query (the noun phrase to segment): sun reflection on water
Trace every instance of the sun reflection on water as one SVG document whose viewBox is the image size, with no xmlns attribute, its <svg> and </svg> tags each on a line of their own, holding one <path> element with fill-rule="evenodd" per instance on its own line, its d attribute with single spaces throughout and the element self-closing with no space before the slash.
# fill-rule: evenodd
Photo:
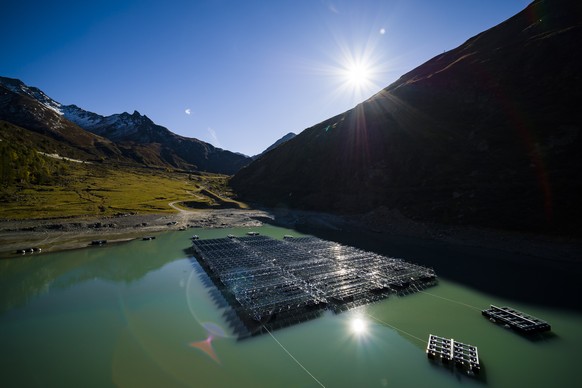
<svg viewBox="0 0 582 388">
<path fill-rule="evenodd" d="M 358 339 L 363 339 L 370 335 L 370 323 L 366 316 L 360 312 L 361 313 L 356 313 L 349 317 L 348 322 L 347 320 L 348 329 L 350 336 L 354 337 Z"/>
<path fill-rule="evenodd" d="M 365 334 L 367 331 L 367 325 L 365 321 L 363 319 L 359 318 L 355 318 L 350 321 L 350 325 L 352 333 L 358 336 L 361 335 Z"/>
</svg>

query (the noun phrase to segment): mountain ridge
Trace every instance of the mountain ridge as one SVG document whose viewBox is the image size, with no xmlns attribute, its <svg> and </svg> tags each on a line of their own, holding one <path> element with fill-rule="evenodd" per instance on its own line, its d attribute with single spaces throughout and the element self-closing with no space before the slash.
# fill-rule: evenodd
<svg viewBox="0 0 582 388">
<path fill-rule="evenodd" d="M 288 133 L 277 140 L 271 145 L 264 150 L 264 151 L 259 154 L 253 156 L 252 159 L 255 160 L 263 155 L 276 148 L 297 136 L 294 132 L 290 132 Z"/>
<path fill-rule="evenodd" d="M 29 128 L 67 142 L 82 149 L 92 157 L 104 159 L 111 158 L 116 160 L 154 166 L 206 171 L 231 175 L 251 160 L 248 156 L 221 149 L 197 139 L 180 136 L 162 126 L 155 124 L 152 120 L 136 111 L 132 115 L 126 112 L 105 116 L 84 110 L 75 105 L 63 105 L 48 96 L 38 88 L 28 86 L 18 79 L 0 77 L 0 86 L 3 90 L 0 102 L 0 119 L 10 122 L 24 128 Z M 79 143 L 71 138 L 83 140 Z"/>
<path fill-rule="evenodd" d="M 396 209 L 406 216 L 416 220 L 555 233 L 582 232 L 576 221 L 582 210 L 576 199 L 582 191 L 576 172 L 582 168 L 582 160 L 578 150 L 582 145 L 582 122 L 577 104 L 582 98 L 582 81 L 578 70 L 582 63 L 577 45 L 582 38 L 582 6 L 573 1 L 544 1 L 538 0 L 511 18 L 469 39 L 459 47 L 439 55 L 403 75 L 395 82 L 354 108 L 304 130 L 291 142 L 286 143 L 242 169 L 232 178 L 231 183 L 242 199 L 270 205 L 346 213 L 363 213 L 383 208 Z"/>
</svg>

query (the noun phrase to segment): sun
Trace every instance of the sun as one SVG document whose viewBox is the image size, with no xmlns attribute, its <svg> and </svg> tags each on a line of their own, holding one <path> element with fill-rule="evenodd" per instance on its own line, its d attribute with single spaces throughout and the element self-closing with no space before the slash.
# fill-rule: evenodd
<svg viewBox="0 0 582 388">
<path fill-rule="evenodd" d="M 340 86 L 339 91 L 351 96 L 355 102 L 359 102 L 374 90 L 378 88 L 375 81 L 379 72 L 379 65 L 376 64 L 371 56 L 364 53 L 360 54 L 350 52 L 346 52 L 340 62 L 339 60 L 336 74 Z"/>
<path fill-rule="evenodd" d="M 345 73 L 346 80 L 352 87 L 360 88 L 366 85 L 370 82 L 370 76 L 371 74 L 369 69 L 370 68 L 362 64 L 354 63 L 346 66 Z"/>
<path fill-rule="evenodd" d="M 325 63 L 319 63 L 311 70 L 316 74 L 325 76 L 326 83 L 331 86 L 329 96 L 330 100 L 338 100 L 345 104 L 353 106 L 369 98 L 383 88 L 389 73 L 393 73 L 394 59 L 387 57 L 390 53 L 385 47 L 385 39 L 381 43 L 379 36 L 383 36 L 382 32 L 370 37 L 343 39 L 341 34 L 337 34 L 336 40 L 337 47 L 331 47 L 331 51 L 327 52 L 329 61 Z"/>
</svg>

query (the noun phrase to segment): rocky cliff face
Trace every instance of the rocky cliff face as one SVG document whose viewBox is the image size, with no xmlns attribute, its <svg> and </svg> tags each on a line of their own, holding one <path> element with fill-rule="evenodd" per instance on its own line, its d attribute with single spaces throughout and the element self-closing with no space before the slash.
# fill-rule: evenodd
<svg viewBox="0 0 582 388">
<path fill-rule="evenodd" d="M 231 183 L 242 198 L 271 204 L 340 212 L 366 212 L 380 207 L 399 210 L 408 217 L 419 220 L 562 233 L 582 233 L 578 220 L 582 213 L 582 207 L 578 199 L 582 190 L 579 172 L 582 168 L 582 115 L 578 105 L 582 98 L 582 55 L 577 47 L 582 39 L 582 12 L 579 3 L 567 0 L 547 1 L 538 0 L 509 20 L 472 38 L 457 48 L 434 58 L 403 76 L 396 82 L 353 109 L 305 130 L 299 135 L 237 173 Z"/>
</svg>

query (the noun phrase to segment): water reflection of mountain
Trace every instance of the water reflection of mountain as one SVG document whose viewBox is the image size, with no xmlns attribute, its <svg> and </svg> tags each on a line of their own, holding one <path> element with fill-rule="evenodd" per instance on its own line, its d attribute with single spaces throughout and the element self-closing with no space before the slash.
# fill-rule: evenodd
<svg viewBox="0 0 582 388">
<path fill-rule="evenodd" d="M 114 250 L 109 247 L 92 248 L 49 254 L 25 256 L 13 259 L 0 260 L 0 315 L 14 308 L 24 305 L 30 300 L 47 292 L 52 288 L 65 289 L 85 281 L 98 279 L 115 283 L 130 283 L 140 279 L 150 272 L 158 269 L 176 258 L 158 253 L 153 250 L 146 250 L 139 247 L 134 250 Z"/>
</svg>

